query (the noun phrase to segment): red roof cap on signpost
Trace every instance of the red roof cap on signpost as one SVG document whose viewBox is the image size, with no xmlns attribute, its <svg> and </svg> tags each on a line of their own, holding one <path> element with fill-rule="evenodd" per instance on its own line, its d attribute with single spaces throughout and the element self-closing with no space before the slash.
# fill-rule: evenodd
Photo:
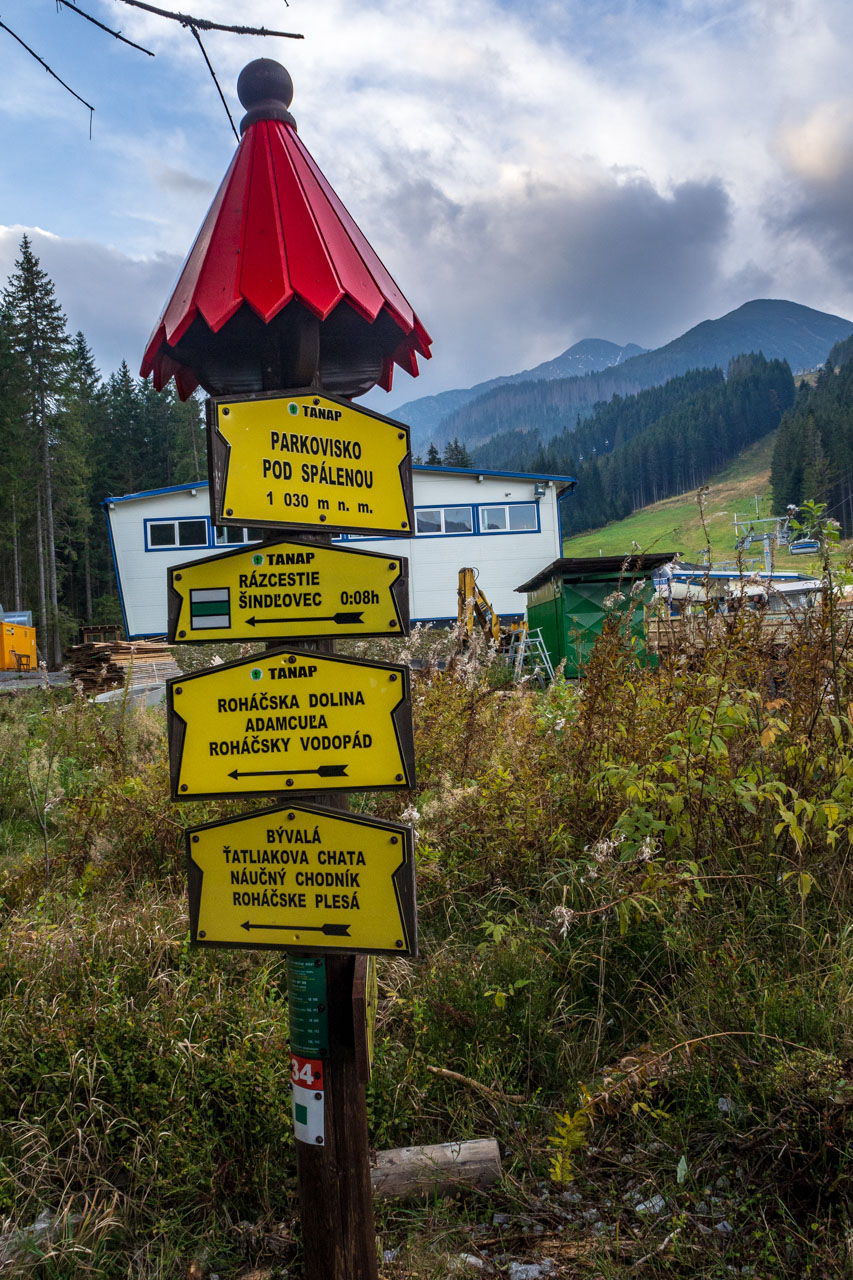
<svg viewBox="0 0 853 1280">
<path fill-rule="evenodd" d="M 390 391 L 394 363 L 417 377 L 417 354 L 430 358 L 431 337 L 299 138 L 289 108 L 294 88 L 286 70 L 273 60 L 261 59 L 245 67 L 238 80 L 238 94 L 247 111 L 241 125 L 242 138 L 147 347 L 140 372 L 144 378 L 152 373 L 158 391 L 174 376 L 181 398 L 186 399 L 199 384 L 214 395 L 309 383 L 318 371 L 325 389 L 351 395 L 361 394 L 377 383 Z"/>
</svg>

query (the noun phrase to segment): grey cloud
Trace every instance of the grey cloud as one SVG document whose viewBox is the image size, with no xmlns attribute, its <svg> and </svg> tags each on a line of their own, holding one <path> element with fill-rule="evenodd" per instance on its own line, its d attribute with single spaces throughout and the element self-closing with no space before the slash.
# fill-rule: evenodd
<svg viewBox="0 0 853 1280">
<path fill-rule="evenodd" d="M 438 248 L 443 238 L 465 217 L 465 206 L 449 197 L 436 183 L 424 177 L 416 176 L 395 190 L 392 196 L 383 198 L 381 210 L 386 227 L 394 227 L 402 230 L 416 253 L 421 242 L 432 241 Z"/>
<path fill-rule="evenodd" d="M 512 197 L 501 195 L 463 203 L 426 178 L 416 174 L 376 200 L 361 224 L 435 339 L 435 356 L 415 383 L 400 372 L 390 403 L 532 365 L 585 336 L 656 346 L 714 312 L 721 284 L 718 256 L 729 229 L 730 203 L 719 182 L 685 183 L 662 195 L 644 176 L 623 179 L 596 169 L 573 187 L 528 180 Z M 82 329 L 94 349 L 99 366 L 108 374 L 125 358 L 135 373 L 149 334 L 181 266 L 177 256 L 157 255 L 140 261 L 89 241 L 57 239 L 37 231 L 30 232 L 35 251 L 54 281 L 72 331 Z M 21 235 L 0 232 L 0 276 L 11 269 Z"/>
<path fill-rule="evenodd" d="M 60 239 L 29 228 L 0 228 L 0 282 L 4 283 L 14 265 L 22 234 L 27 232 L 36 255 L 56 286 L 56 295 L 66 314 L 70 333 L 82 330 L 93 350 L 98 367 L 107 376 L 125 359 L 133 374 L 137 373 L 148 337 L 169 295 L 181 265 L 181 259 L 173 255 L 160 255 L 138 261 L 108 247 L 80 239 Z"/>
<path fill-rule="evenodd" d="M 823 253 L 829 257 L 833 265 L 846 276 L 848 287 L 853 271 L 853 219 L 850 214 L 853 207 L 853 150 L 844 157 L 837 173 L 830 179 L 812 180 L 801 178 L 789 188 L 788 200 L 782 200 L 776 210 L 767 216 L 767 224 L 772 231 L 794 241 L 810 240 Z"/>
<path fill-rule="evenodd" d="M 201 178 L 185 170 L 176 168 L 162 163 L 154 165 L 152 175 L 155 182 L 160 189 L 182 195 L 187 194 L 191 195 L 200 194 L 205 195 L 212 199 L 216 189 L 216 183 L 208 179 Z"/>
<path fill-rule="evenodd" d="M 479 200 L 462 206 L 422 179 L 405 182 L 383 206 L 386 239 L 394 244 L 392 271 L 436 340 L 434 363 L 426 366 L 416 388 L 401 377 L 394 401 L 450 385 L 465 385 L 500 372 L 513 371 L 554 355 L 580 337 L 600 337 L 652 346 L 666 341 L 713 312 L 722 284 L 719 257 L 729 231 L 732 213 L 729 199 L 719 181 L 685 182 L 664 195 L 643 175 L 620 181 L 614 174 L 598 170 L 576 185 L 559 186 L 532 180 L 514 196 Z"/>
<path fill-rule="evenodd" d="M 720 309 L 733 309 L 752 299 L 774 296 L 777 285 L 773 274 L 753 261 L 749 261 L 721 282 Z"/>
</svg>

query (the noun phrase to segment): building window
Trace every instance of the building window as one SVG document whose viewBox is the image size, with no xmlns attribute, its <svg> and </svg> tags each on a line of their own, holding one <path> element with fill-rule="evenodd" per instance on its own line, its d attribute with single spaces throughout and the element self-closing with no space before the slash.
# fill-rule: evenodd
<svg viewBox="0 0 853 1280">
<path fill-rule="evenodd" d="M 174 522 L 165 522 L 158 524 L 152 524 L 148 526 L 148 541 L 150 547 L 171 547 L 176 545 L 176 531 Z"/>
<path fill-rule="evenodd" d="M 423 508 L 415 511 L 415 533 L 422 536 L 473 534 L 473 517 L 471 507 L 467 506 Z"/>
<path fill-rule="evenodd" d="M 485 533 L 524 532 L 538 531 L 537 503 L 512 503 L 498 506 L 484 506 L 480 508 L 480 530 Z"/>
<path fill-rule="evenodd" d="M 178 545 L 182 547 L 206 545 L 208 540 L 207 531 L 207 520 L 183 520 L 177 521 L 178 539 Z"/>
<path fill-rule="evenodd" d="M 208 547 L 208 523 L 206 519 L 179 519 L 177 520 L 149 521 L 146 526 L 147 532 L 147 549 L 165 549 L 177 547 Z"/>
<path fill-rule="evenodd" d="M 217 526 L 214 531 L 215 543 L 218 546 L 233 545 L 241 544 L 251 540 L 248 536 L 248 532 L 245 528 L 235 527 L 225 527 Z"/>
</svg>

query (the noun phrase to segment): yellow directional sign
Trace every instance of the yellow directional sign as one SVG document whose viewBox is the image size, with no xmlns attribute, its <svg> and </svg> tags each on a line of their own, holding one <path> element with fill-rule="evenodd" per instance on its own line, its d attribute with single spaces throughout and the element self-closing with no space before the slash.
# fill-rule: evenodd
<svg viewBox="0 0 853 1280">
<path fill-rule="evenodd" d="M 191 939 L 198 945 L 310 951 L 342 951 L 414 955 L 417 948 L 413 844 L 411 828 L 378 820 L 342 814 L 308 805 L 279 806 L 247 817 L 207 823 L 187 832 Z"/>
<path fill-rule="evenodd" d="M 327 394 L 299 390 L 280 395 L 208 400 L 208 420 L 212 510 L 217 524 L 363 532 L 412 537 L 412 484 L 408 426 Z"/>
<path fill-rule="evenodd" d="M 287 639 L 308 636 L 370 636 L 407 634 L 409 620 L 408 561 L 371 552 L 327 547 L 306 542 L 274 541 L 197 560 L 169 569 L 169 643 L 257 639 Z"/>
<path fill-rule="evenodd" d="M 400 788 L 414 785 L 414 761 L 408 669 L 400 665 L 332 657 L 309 652 L 278 651 L 224 664 L 167 681 L 172 796 L 179 800 L 291 792 Z"/>
</svg>

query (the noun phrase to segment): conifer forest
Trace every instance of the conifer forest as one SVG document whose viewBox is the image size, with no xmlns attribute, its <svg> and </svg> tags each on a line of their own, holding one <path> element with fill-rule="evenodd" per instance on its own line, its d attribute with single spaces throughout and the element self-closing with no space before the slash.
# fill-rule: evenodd
<svg viewBox="0 0 853 1280">
<path fill-rule="evenodd" d="M 771 470 L 771 481 L 776 512 L 781 515 L 789 504 L 798 506 L 818 495 L 832 510 L 840 524 L 845 537 L 853 536 L 853 390 L 853 340 L 848 339 L 834 347 L 814 386 L 804 382 L 799 389 L 793 405 L 783 418 L 775 444 Z"/>
<path fill-rule="evenodd" d="M 200 407 L 195 399 L 181 405 L 172 388 L 160 393 L 134 376 L 126 363 L 105 379 L 98 371 L 83 332 L 71 335 L 55 287 L 24 236 L 15 266 L 0 295 L 0 488 L 4 498 L 0 512 L 0 603 L 8 611 L 32 610 L 43 656 L 51 668 L 60 665 L 63 649 L 75 640 L 79 625 L 86 622 L 121 622 L 119 604 L 101 502 L 108 496 L 194 480 L 203 474 L 205 463 Z"/>
</svg>

